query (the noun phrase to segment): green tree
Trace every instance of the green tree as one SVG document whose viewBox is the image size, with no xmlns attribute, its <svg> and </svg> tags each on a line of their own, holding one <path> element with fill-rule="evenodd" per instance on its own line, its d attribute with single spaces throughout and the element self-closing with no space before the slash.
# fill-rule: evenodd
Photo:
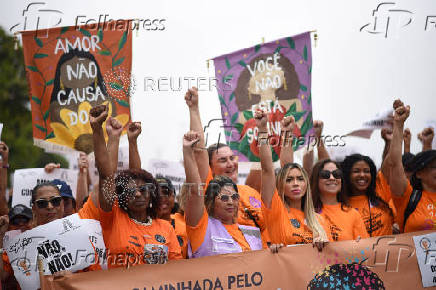
<svg viewBox="0 0 436 290">
<path fill-rule="evenodd" d="M 50 162 L 60 163 L 62 168 L 68 167 L 68 163 L 63 157 L 58 155 L 45 153 L 42 149 L 33 145 L 32 122 L 24 62 L 23 52 L 21 46 L 16 50 L 14 49 L 15 43 L 14 38 L 10 36 L 0 26 L 0 123 L 4 123 L 1 138 L 9 147 L 9 155 L 10 173 L 17 169 L 41 167 Z"/>
</svg>

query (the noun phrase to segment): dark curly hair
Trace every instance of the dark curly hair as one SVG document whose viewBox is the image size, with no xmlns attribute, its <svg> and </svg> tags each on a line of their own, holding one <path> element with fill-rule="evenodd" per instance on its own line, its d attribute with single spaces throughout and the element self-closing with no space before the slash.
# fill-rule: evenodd
<svg viewBox="0 0 436 290">
<path fill-rule="evenodd" d="M 115 190 L 117 195 L 119 207 L 128 213 L 128 204 L 129 198 L 127 191 L 128 181 L 133 180 L 140 180 L 144 181 L 147 186 L 150 193 L 150 203 L 147 209 L 148 216 L 154 219 L 157 217 L 157 213 L 159 206 L 160 201 L 159 198 L 159 185 L 153 176 L 148 172 L 142 169 L 130 169 L 126 170 L 120 171 L 115 179 Z"/>
<path fill-rule="evenodd" d="M 209 216 L 213 217 L 214 216 L 214 212 L 215 198 L 220 192 L 222 188 L 223 187 L 228 185 L 232 186 L 235 190 L 238 193 L 238 189 L 236 184 L 229 177 L 223 176 L 215 176 L 215 178 L 210 181 L 208 186 L 206 190 L 204 203 Z"/>
<path fill-rule="evenodd" d="M 363 161 L 369 165 L 371 177 L 371 181 L 366 191 L 366 196 L 369 198 L 370 204 L 381 208 L 389 213 L 393 218 L 393 214 L 392 210 L 386 202 L 380 197 L 378 195 L 376 191 L 376 184 L 377 172 L 376 167 L 374 163 L 370 157 L 359 154 L 353 154 L 346 157 L 341 164 L 345 181 L 346 194 L 349 195 L 353 189 L 350 178 L 353 165 L 357 162 Z"/>
<path fill-rule="evenodd" d="M 314 165 L 310 179 L 310 184 L 312 191 L 313 202 L 316 213 L 320 213 L 323 206 L 321 199 L 321 194 L 319 188 L 319 176 L 320 172 L 324 167 L 328 163 L 332 163 L 336 165 L 338 169 L 341 169 L 340 165 L 336 162 L 330 159 L 324 159 L 319 161 Z M 346 207 L 351 208 L 348 202 L 348 198 L 344 191 L 344 180 L 341 176 L 341 188 L 336 197 L 338 202 L 340 202 L 342 210 L 346 211 Z"/>
</svg>

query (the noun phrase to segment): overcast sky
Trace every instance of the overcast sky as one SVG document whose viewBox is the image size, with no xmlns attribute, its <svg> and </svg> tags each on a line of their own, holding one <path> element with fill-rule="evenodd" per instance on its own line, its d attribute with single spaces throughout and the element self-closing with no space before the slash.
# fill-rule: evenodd
<svg viewBox="0 0 436 290">
<path fill-rule="evenodd" d="M 320 0 L 294 1 L 187 1 L 92 1 L 76 0 L 72 1 L 43 1 L 32 10 L 25 12 L 30 24 L 37 17 L 38 9 L 48 9 L 60 11 L 53 14 L 53 20 L 61 14 L 61 25 L 74 25 L 77 15 L 82 19 L 98 19 L 99 15 L 107 14 L 114 19 L 163 19 L 164 31 L 147 31 L 143 29 L 133 35 L 133 73 L 137 86 L 136 91 L 132 98 L 132 119 L 143 123 L 143 133 L 140 139 L 141 155 L 143 159 L 154 158 L 177 161 L 181 159 L 181 141 L 183 133 L 189 129 L 188 111 L 182 97 L 188 84 L 183 81 L 183 90 L 178 92 L 145 91 L 143 80 L 147 78 L 172 77 L 176 79 L 187 77 L 214 77 L 213 67 L 207 68 L 205 60 L 260 43 L 263 37 L 266 42 L 316 29 L 319 36 L 318 46 L 313 48 L 312 94 L 314 118 L 323 120 L 325 124 L 325 134 L 340 135 L 358 128 L 363 122 L 378 112 L 390 108 L 396 96 L 412 106 L 412 114 L 406 124 L 413 133 L 412 151 L 417 152 L 421 146 L 415 136 L 429 119 L 436 119 L 435 108 L 436 83 L 435 79 L 436 55 L 434 51 L 436 44 L 436 17 L 426 17 L 436 14 L 436 4 L 435 0 L 405 1 L 395 1 L 396 4 L 379 10 L 375 30 L 373 12 L 382 1 L 368 0 L 363 1 L 349 0 L 325 1 Z M 31 1 L 11 1 L 1 0 L 0 25 L 7 30 L 17 24 L 22 28 L 24 21 L 23 11 Z M 353 148 L 372 157 L 379 163 L 383 148 L 380 134 L 377 130 L 370 140 L 346 137 L 347 148 Z M 203 123 L 214 118 L 221 118 L 217 91 L 213 90 L 200 92 L 201 112 Z M 386 33 L 386 20 L 389 15 L 390 22 Z"/>
</svg>

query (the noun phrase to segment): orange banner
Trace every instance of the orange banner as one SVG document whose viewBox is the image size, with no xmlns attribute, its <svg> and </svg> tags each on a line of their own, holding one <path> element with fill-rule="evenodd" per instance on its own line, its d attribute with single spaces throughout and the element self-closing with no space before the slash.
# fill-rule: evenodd
<svg viewBox="0 0 436 290">
<path fill-rule="evenodd" d="M 115 22 L 79 27 L 62 27 L 45 30 L 27 31 L 22 33 L 24 55 L 29 87 L 29 94 L 32 111 L 33 133 L 35 145 L 51 150 L 58 151 L 78 150 L 88 153 L 92 152 L 92 133 L 89 122 L 89 109 L 96 105 L 103 104 L 109 105 L 109 115 L 115 117 L 124 125 L 130 120 L 130 105 L 129 101 L 131 84 L 132 38 L 129 21 L 119 21 Z"/>
<path fill-rule="evenodd" d="M 157 290 L 206 289 L 326 289 L 423 289 L 416 255 L 416 251 L 412 237 L 432 232 L 430 231 L 391 236 L 379 237 L 356 241 L 335 242 L 330 244 L 320 253 L 310 245 L 299 245 L 281 249 L 278 254 L 272 254 L 269 250 L 255 251 L 237 254 L 232 254 L 188 260 L 172 261 L 165 265 L 140 265 L 128 269 L 120 268 L 112 270 L 44 277 L 43 290 L 53 289 L 103 289 L 108 290 L 115 289 L 144 290 L 153 289 Z"/>
</svg>

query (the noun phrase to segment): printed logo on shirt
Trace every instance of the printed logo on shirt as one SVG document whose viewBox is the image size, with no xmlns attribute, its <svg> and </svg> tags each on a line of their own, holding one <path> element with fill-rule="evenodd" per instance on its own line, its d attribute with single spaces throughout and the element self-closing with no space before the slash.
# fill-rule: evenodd
<svg viewBox="0 0 436 290">
<path fill-rule="evenodd" d="M 342 231 L 337 225 L 333 223 L 333 222 L 329 216 L 325 215 L 325 217 L 327 220 L 329 224 L 329 227 L 330 231 L 333 241 L 338 241 L 340 232 Z"/>
<path fill-rule="evenodd" d="M 144 262 L 148 263 L 149 264 L 165 264 L 168 260 L 168 247 L 164 245 L 151 244 L 148 244 L 144 245 Z"/>
<path fill-rule="evenodd" d="M 131 234 L 130 239 L 128 242 L 133 245 L 137 247 L 141 247 L 140 241 L 139 241 L 138 237 L 134 236 L 132 236 Z"/>
<path fill-rule="evenodd" d="M 252 196 L 250 196 L 249 199 L 249 201 L 252 207 L 257 208 L 261 208 L 261 202 L 254 197 Z"/>
<path fill-rule="evenodd" d="M 162 236 L 158 234 L 155 235 L 155 240 L 160 243 L 164 244 L 166 241 L 166 239 Z"/>
<path fill-rule="evenodd" d="M 291 224 L 296 228 L 300 228 L 300 226 L 301 226 L 299 221 L 296 219 L 290 219 Z"/>
</svg>

